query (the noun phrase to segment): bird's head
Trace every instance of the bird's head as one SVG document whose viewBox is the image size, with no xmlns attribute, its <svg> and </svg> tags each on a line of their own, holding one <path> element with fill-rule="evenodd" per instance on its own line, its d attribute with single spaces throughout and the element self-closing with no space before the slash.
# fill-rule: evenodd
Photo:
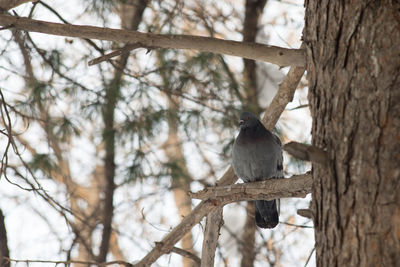
<svg viewBox="0 0 400 267">
<path fill-rule="evenodd" d="M 260 123 L 257 117 L 253 114 L 249 112 L 243 112 L 242 114 L 241 112 L 239 123 L 241 129 L 244 129 L 254 127 L 258 125 Z"/>
</svg>

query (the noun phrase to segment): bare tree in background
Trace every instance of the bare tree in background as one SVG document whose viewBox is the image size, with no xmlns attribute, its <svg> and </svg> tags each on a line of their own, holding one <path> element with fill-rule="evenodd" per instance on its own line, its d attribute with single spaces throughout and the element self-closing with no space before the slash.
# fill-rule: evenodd
<svg viewBox="0 0 400 267">
<path fill-rule="evenodd" d="M 174 198 L 178 211 L 179 216 L 183 217 L 188 215 L 191 210 L 191 199 L 187 193 L 190 189 L 190 185 L 192 178 L 188 170 L 183 150 L 183 143 L 179 134 L 179 110 L 181 105 L 179 97 L 166 94 L 168 101 L 168 107 L 169 111 L 168 118 L 168 125 L 169 129 L 168 133 L 168 137 L 163 146 L 170 165 L 172 183 Z M 183 250 L 196 254 L 193 248 L 194 245 L 192 232 L 190 230 L 182 239 L 181 244 Z M 170 85 L 168 73 L 161 70 L 161 75 L 163 79 L 163 84 L 167 92 L 173 90 L 173 89 Z M 183 266 L 188 267 L 193 266 L 193 260 L 187 257 L 183 257 Z"/>
</svg>

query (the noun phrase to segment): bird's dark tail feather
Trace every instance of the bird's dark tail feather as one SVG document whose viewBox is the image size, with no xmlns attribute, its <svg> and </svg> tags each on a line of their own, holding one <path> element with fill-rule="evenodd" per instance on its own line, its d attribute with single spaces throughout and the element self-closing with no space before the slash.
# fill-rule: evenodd
<svg viewBox="0 0 400 267">
<path fill-rule="evenodd" d="M 279 220 L 279 216 L 277 208 L 276 200 L 269 201 L 263 200 L 256 200 L 256 204 L 255 215 L 256 225 L 261 228 L 273 228 L 278 224 Z"/>
</svg>

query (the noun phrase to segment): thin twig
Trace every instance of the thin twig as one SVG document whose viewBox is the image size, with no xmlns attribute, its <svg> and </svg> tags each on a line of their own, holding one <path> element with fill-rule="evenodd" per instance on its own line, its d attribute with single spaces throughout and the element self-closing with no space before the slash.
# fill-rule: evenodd
<svg viewBox="0 0 400 267">
<path fill-rule="evenodd" d="M 141 47 L 140 44 L 136 43 L 135 44 L 129 45 L 126 46 L 120 49 L 116 50 L 112 52 L 99 57 L 89 61 L 87 66 L 91 66 L 111 59 L 111 58 L 119 56 L 124 53 L 128 53 L 133 50 Z"/>
<path fill-rule="evenodd" d="M 315 228 L 313 226 L 303 225 L 299 225 L 286 222 L 282 222 L 282 221 L 279 223 L 284 224 L 290 226 L 292 226 L 298 228 L 307 228 L 311 229 Z"/>
<path fill-rule="evenodd" d="M 304 266 L 305 267 L 307 266 L 311 258 L 314 251 L 315 251 L 315 246 L 311 251 L 308 257 Z"/>
<path fill-rule="evenodd" d="M 304 108 L 309 107 L 309 104 L 302 104 L 304 105 L 300 105 L 296 107 L 289 109 L 290 111 L 294 111 L 295 110 Z"/>
</svg>

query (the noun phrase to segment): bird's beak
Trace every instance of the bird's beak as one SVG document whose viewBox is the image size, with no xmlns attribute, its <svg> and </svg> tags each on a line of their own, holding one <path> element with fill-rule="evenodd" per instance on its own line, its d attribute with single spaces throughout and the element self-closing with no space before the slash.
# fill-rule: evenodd
<svg viewBox="0 0 400 267">
<path fill-rule="evenodd" d="M 242 125 L 244 122 L 244 120 L 239 120 L 239 125 Z"/>
</svg>

